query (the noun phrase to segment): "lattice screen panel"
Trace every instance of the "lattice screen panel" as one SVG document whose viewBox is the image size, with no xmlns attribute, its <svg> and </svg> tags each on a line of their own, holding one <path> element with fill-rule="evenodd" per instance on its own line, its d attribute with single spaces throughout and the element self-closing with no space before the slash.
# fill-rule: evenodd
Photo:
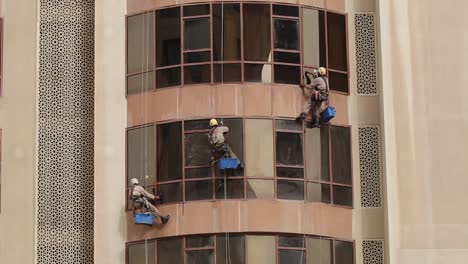
<svg viewBox="0 0 468 264">
<path fill-rule="evenodd" d="M 363 264 L 384 264 L 383 240 L 363 240 L 362 251 L 363 249 Z"/>
<path fill-rule="evenodd" d="M 355 27 L 356 35 L 355 33 L 356 49 L 356 58 L 357 86 L 358 94 L 365 95 L 376 95 L 377 93 L 376 55 L 376 44 L 374 14 L 372 13 L 365 14 L 355 14 Z"/>
<path fill-rule="evenodd" d="M 358 129 L 359 141 L 359 158 L 360 168 L 361 190 L 361 207 L 382 207 L 381 175 L 380 156 L 380 133 L 378 127 L 361 127 Z"/>
</svg>

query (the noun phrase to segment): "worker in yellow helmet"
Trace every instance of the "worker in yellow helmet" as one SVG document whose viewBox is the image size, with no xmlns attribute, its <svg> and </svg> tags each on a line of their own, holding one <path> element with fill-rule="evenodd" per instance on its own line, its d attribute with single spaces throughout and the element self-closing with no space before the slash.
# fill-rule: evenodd
<svg viewBox="0 0 468 264">
<path fill-rule="evenodd" d="M 231 158 L 239 160 L 238 165 L 242 168 L 243 166 L 238 158 L 234 153 L 230 147 L 225 141 L 225 134 L 229 131 L 228 127 L 223 125 L 223 123 L 219 124 L 216 119 L 210 119 L 210 125 L 211 129 L 208 135 L 209 141 L 212 147 L 212 156 L 211 160 L 212 164 L 221 158 L 225 157 L 226 158 Z"/>
<path fill-rule="evenodd" d="M 302 88 L 303 92 L 307 99 L 304 105 L 304 110 L 296 119 L 303 121 L 313 106 L 313 117 L 312 121 L 313 123 L 312 127 L 320 127 L 319 123 L 320 119 L 320 109 L 323 102 L 328 102 L 329 92 L 329 84 L 328 80 L 326 76 L 326 70 L 323 66 L 318 69 L 315 69 L 311 72 L 307 71 L 305 72 L 306 84 L 301 84 L 300 87 Z M 311 79 L 309 75 L 311 75 L 313 79 Z"/>
</svg>

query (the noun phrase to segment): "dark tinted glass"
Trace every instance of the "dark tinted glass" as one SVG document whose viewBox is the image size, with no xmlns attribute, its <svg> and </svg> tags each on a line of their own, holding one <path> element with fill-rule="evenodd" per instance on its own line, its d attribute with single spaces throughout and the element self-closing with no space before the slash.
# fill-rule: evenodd
<svg viewBox="0 0 468 264">
<path fill-rule="evenodd" d="M 302 134 L 294 133 L 290 133 L 276 132 L 276 160 L 278 165 L 303 165 L 302 140 Z"/>
<path fill-rule="evenodd" d="M 333 203 L 337 205 L 350 206 L 351 208 L 352 204 L 352 189 L 351 187 L 339 186 L 334 185 L 333 188 Z"/>
<path fill-rule="evenodd" d="M 292 264 L 290 263 L 299 264 L 305 264 L 306 262 L 305 255 L 305 251 L 299 250 L 290 250 L 280 249 L 278 250 L 279 260 L 279 264 Z"/>
<path fill-rule="evenodd" d="M 158 182 L 161 182 L 173 180 L 182 179 L 182 131 L 181 122 L 173 122 L 175 123 L 162 124 L 157 126 L 157 171 L 158 173 L 157 178 Z"/>
<path fill-rule="evenodd" d="M 216 264 L 245 264 L 245 241 L 243 235 L 235 235 L 229 234 L 227 242 L 226 235 L 218 235 L 216 239 Z"/>
<path fill-rule="evenodd" d="M 189 248 L 194 248 L 209 247 L 213 246 L 213 242 L 214 242 L 213 236 L 197 236 L 195 237 L 187 237 L 186 240 L 186 247 Z"/>
<path fill-rule="evenodd" d="M 191 84 L 206 83 L 210 83 L 211 81 L 211 66 L 209 65 L 197 65 L 193 66 L 185 66 L 184 69 L 184 84 Z"/>
<path fill-rule="evenodd" d="M 199 166 L 210 165 L 211 151 L 211 146 L 208 140 L 207 133 L 193 133 L 189 134 L 185 134 L 185 166 Z"/>
<path fill-rule="evenodd" d="M 257 64 L 244 64 L 244 75 L 245 81 L 250 82 L 271 82 L 271 65 Z"/>
<path fill-rule="evenodd" d="M 195 19 L 189 19 L 184 21 L 184 50 L 192 50 L 199 49 L 210 48 L 210 27 L 209 18 L 199 18 Z"/>
<path fill-rule="evenodd" d="M 173 86 L 177 86 L 181 84 L 181 68 L 179 67 L 175 67 L 177 68 L 172 68 L 160 70 L 157 70 L 156 75 L 156 87 L 159 88 L 163 88 Z"/>
<path fill-rule="evenodd" d="M 187 254 L 187 260 L 186 264 L 213 264 L 214 262 L 214 255 L 213 250 L 205 250 L 201 251 L 187 251 L 186 256 Z"/>
<path fill-rule="evenodd" d="M 349 89 L 348 75 L 346 74 L 335 72 L 329 71 L 329 81 L 330 89 L 336 91 L 347 93 L 348 93 Z"/>
<path fill-rule="evenodd" d="M 298 85 L 300 82 L 301 76 L 300 67 L 298 66 L 274 65 L 274 75 L 275 83 L 289 84 L 293 84 Z"/>
<path fill-rule="evenodd" d="M 244 4 L 243 9 L 244 37 L 244 59 L 248 61 L 269 61 L 271 51 L 270 16 L 270 5 L 262 4 Z"/>
<path fill-rule="evenodd" d="M 226 179 L 226 182 L 227 188 L 226 190 L 225 184 L 225 180 L 223 179 L 221 180 L 217 180 L 215 181 L 216 185 L 215 187 L 216 195 L 216 199 L 240 199 L 244 197 L 244 180 L 240 179 L 238 180 L 230 179 Z"/>
<path fill-rule="evenodd" d="M 298 38 L 298 34 L 299 22 L 292 20 L 274 19 L 275 37 L 275 42 L 274 44 L 275 48 L 280 49 L 295 50 L 299 50 Z"/>
<path fill-rule="evenodd" d="M 279 236 L 278 239 L 278 243 L 280 247 L 288 247 L 303 248 L 305 247 L 304 238 L 303 236 L 298 237 L 290 236 Z"/>
<path fill-rule="evenodd" d="M 354 247 L 352 242 L 340 241 L 337 240 L 335 243 L 335 263 L 338 264 L 353 264 L 354 262 Z"/>
<path fill-rule="evenodd" d="M 288 120 L 278 119 L 276 120 L 275 121 L 275 126 L 277 130 L 284 130 L 297 131 L 301 131 L 302 133 L 302 123 L 294 120 Z"/>
<path fill-rule="evenodd" d="M 178 183 L 165 184 L 159 185 L 157 187 L 157 193 L 161 198 L 161 203 L 166 203 L 181 202 L 183 198 L 182 197 L 182 183 L 178 182 Z"/>
<path fill-rule="evenodd" d="M 213 199 L 213 181 L 211 180 L 204 180 L 200 181 L 189 181 L 185 183 L 185 200 L 187 201 L 198 200 L 206 200 Z"/>
<path fill-rule="evenodd" d="M 151 263 L 155 263 L 155 243 L 153 242 L 149 242 L 147 243 L 142 243 L 130 245 L 128 247 L 128 264 L 142 264 L 147 260 Z"/>
<path fill-rule="evenodd" d="M 211 167 L 206 167 L 202 168 L 196 168 L 186 169 L 185 172 L 185 178 L 190 179 L 196 178 L 200 178 L 211 177 Z"/>
<path fill-rule="evenodd" d="M 154 13 L 152 12 L 142 14 L 128 17 L 127 20 L 127 65 L 128 73 L 135 73 L 154 68 Z"/>
<path fill-rule="evenodd" d="M 330 126 L 331 138 L 332 164 L 333 182 L 347 184 L 352 184 L 351 169 L 351 154 L 350 131 L 349 127 Z"/>
<path fill-rule="evenodd" d="M 304 182 L 302 181 L 294 181 L 282 180 L 278 180 L 277 183 L 277 196 L 279 199 L 298 200 L 304 200 Z"/>
<path fill-rule="evenodd" d="M 320 136 L 321 144 L 321 180 L 324 181 L 330 181 L 329 164 L 329 126 L 327 125 L 325 126 L 321 126 Z"/>
<path fill-rule="evenodd" d="M 209 15 L 210 9 L 209 5 L 207 4 L 203 5 L 196 5 L 184 6 L 183 10 L 183 14 L 185 17 L 190 16 Z"/>
<path fill-rule="evenodd" d="M 195 52 L 185 53 L 184 56 L 184 63 L 191 63 L 206 62 L 211 60 L 211 53 L 208 51 L 204 52 Z"/>
<path fill-rule="evenodd" d="M 346 27 L 346 16 L 344 15 L 328 12 L 327 15 L 328 52 L 328 67 L 336 70 L 347 71 L 347 50 Z"/>
<path fill-rule="evenodd" d="M 274 58 L 275 62 L 281 62 L 288 63 L 299 64 L 300 62 L 300 55 L 299 53 L 283 52 L 275 52 L 274 54 Z"/>
<path fill-rule="evenodd" d="M 241 58 L 241 48 L 240 25 L 240 4 L 230 4 L 224 3 L 224 13 L 221 4 L 213 4 L 213 53 L 214 61 L 239 61 Z M 224 15 L 224 23 L 221 21 Z M 224 25 L 224 31 L 223 28 L 223 23 Z"/>
<path fill-rule="evenodd" d="M 153 72 L 149 72 L 147 73 L 139 74 L 130 76 L 128 77 L 127 86 L 127 94 L 133 94 L 142 93 L 155 88 L 155 73 Z"/>
<path fill-rule="evenodd" d="M 158 263 L 165 263 L 182 264 L 184 263 L 183 254 L 184 256 L 183 247 L 183 239 L 181 238 L 175 238 L 177 239 L 159 240 L 157 242 L 157 255 Z"/>
<path fill-rule="evenodd" d="M 181 63 L 181 40 L 180 17 L 180 7 L 173 8 L 163 9 L 156 11 L 156 37 L 157 35 L 156 42 L 157 55 L 156 53 L 157 66 L 160 67 L 172 65 L 176 65 Z"/>
<path fill-rule="evenodd" d="M 277 5 L 273 5 L 273 15 L 286 16 L 294 17 L 298 17 L 299 15 L 299 8 L 295 6 Z"/>
<path fill-rule="evenodd" d="M 216 83 L 237 82 L 242 82 L 241 64 L 214 64 L 214 80 Z"/>
<path fill-rule="evenodd" d="M 302 168 L 293 168 L 277 167 L 277 177 L 292 178 L 302 178 L 304 177 L 303 170 Z"/>
<path fill-rule="evenodd" d="M 184 122 L 184 126 L 185 132 L 189 131 L 198 130 L 208 130 L 210 129 L 209 122 L 211 120 L 207 119 L 203 119 L 205 120 L 189 120 Z"/>
</svg>

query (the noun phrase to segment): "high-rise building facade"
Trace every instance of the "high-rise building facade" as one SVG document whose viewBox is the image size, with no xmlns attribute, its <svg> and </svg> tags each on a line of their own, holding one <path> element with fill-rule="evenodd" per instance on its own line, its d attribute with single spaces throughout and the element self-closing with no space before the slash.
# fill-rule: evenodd
<svg viewBox="0 0 468 264">
<path fill-rule="evenodd" d="M 275 264 L 292 263 L 315 264 L 448 263 L 465 263 L 468 256 L 467 215 L 464 209 L 467 164 L 463 155 L 467 128 L 464 85 L 465 24 L 463 12 L 468 4 L 460 0 L 450 4 L 433 1 L 315 0 L 244 0 L 240 1 L 184 0 L 0 0 L 1 33 L 0 108 L 0 263 L 56 263 L 187 264 L 198 263 L 233 264 Z M 296 121 L 306 100 L 300 85 L 308 82 L 305 72 L 325 67 L 330 91 L 329 102 L 336 110 L 336 117 L 319 128 L 312 128 L 308 117 L 305 123 Z M 156 217 L 152 226 L 135 224 L 129 192 L 131 179 L 136 177 L 146 190 L 161 197 L 157 209 L 171 217 L 166 225 Z M 230 128 L 225 139 L 244 166 L 223 171 L 211 163 L 211 147 L 207 136 L 212 118 Z"/>
</svg>

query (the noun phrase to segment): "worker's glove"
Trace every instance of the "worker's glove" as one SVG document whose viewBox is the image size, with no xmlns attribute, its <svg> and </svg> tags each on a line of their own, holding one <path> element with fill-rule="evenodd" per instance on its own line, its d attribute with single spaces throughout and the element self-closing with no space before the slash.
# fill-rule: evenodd
<svg viewBox="0 0 468 264">
<path fill-rule="evenodd" d="M 222 120 L 221 122 L 220 120 L 220 125 L 223 126 L 224 125 Z"/>
</svg>

